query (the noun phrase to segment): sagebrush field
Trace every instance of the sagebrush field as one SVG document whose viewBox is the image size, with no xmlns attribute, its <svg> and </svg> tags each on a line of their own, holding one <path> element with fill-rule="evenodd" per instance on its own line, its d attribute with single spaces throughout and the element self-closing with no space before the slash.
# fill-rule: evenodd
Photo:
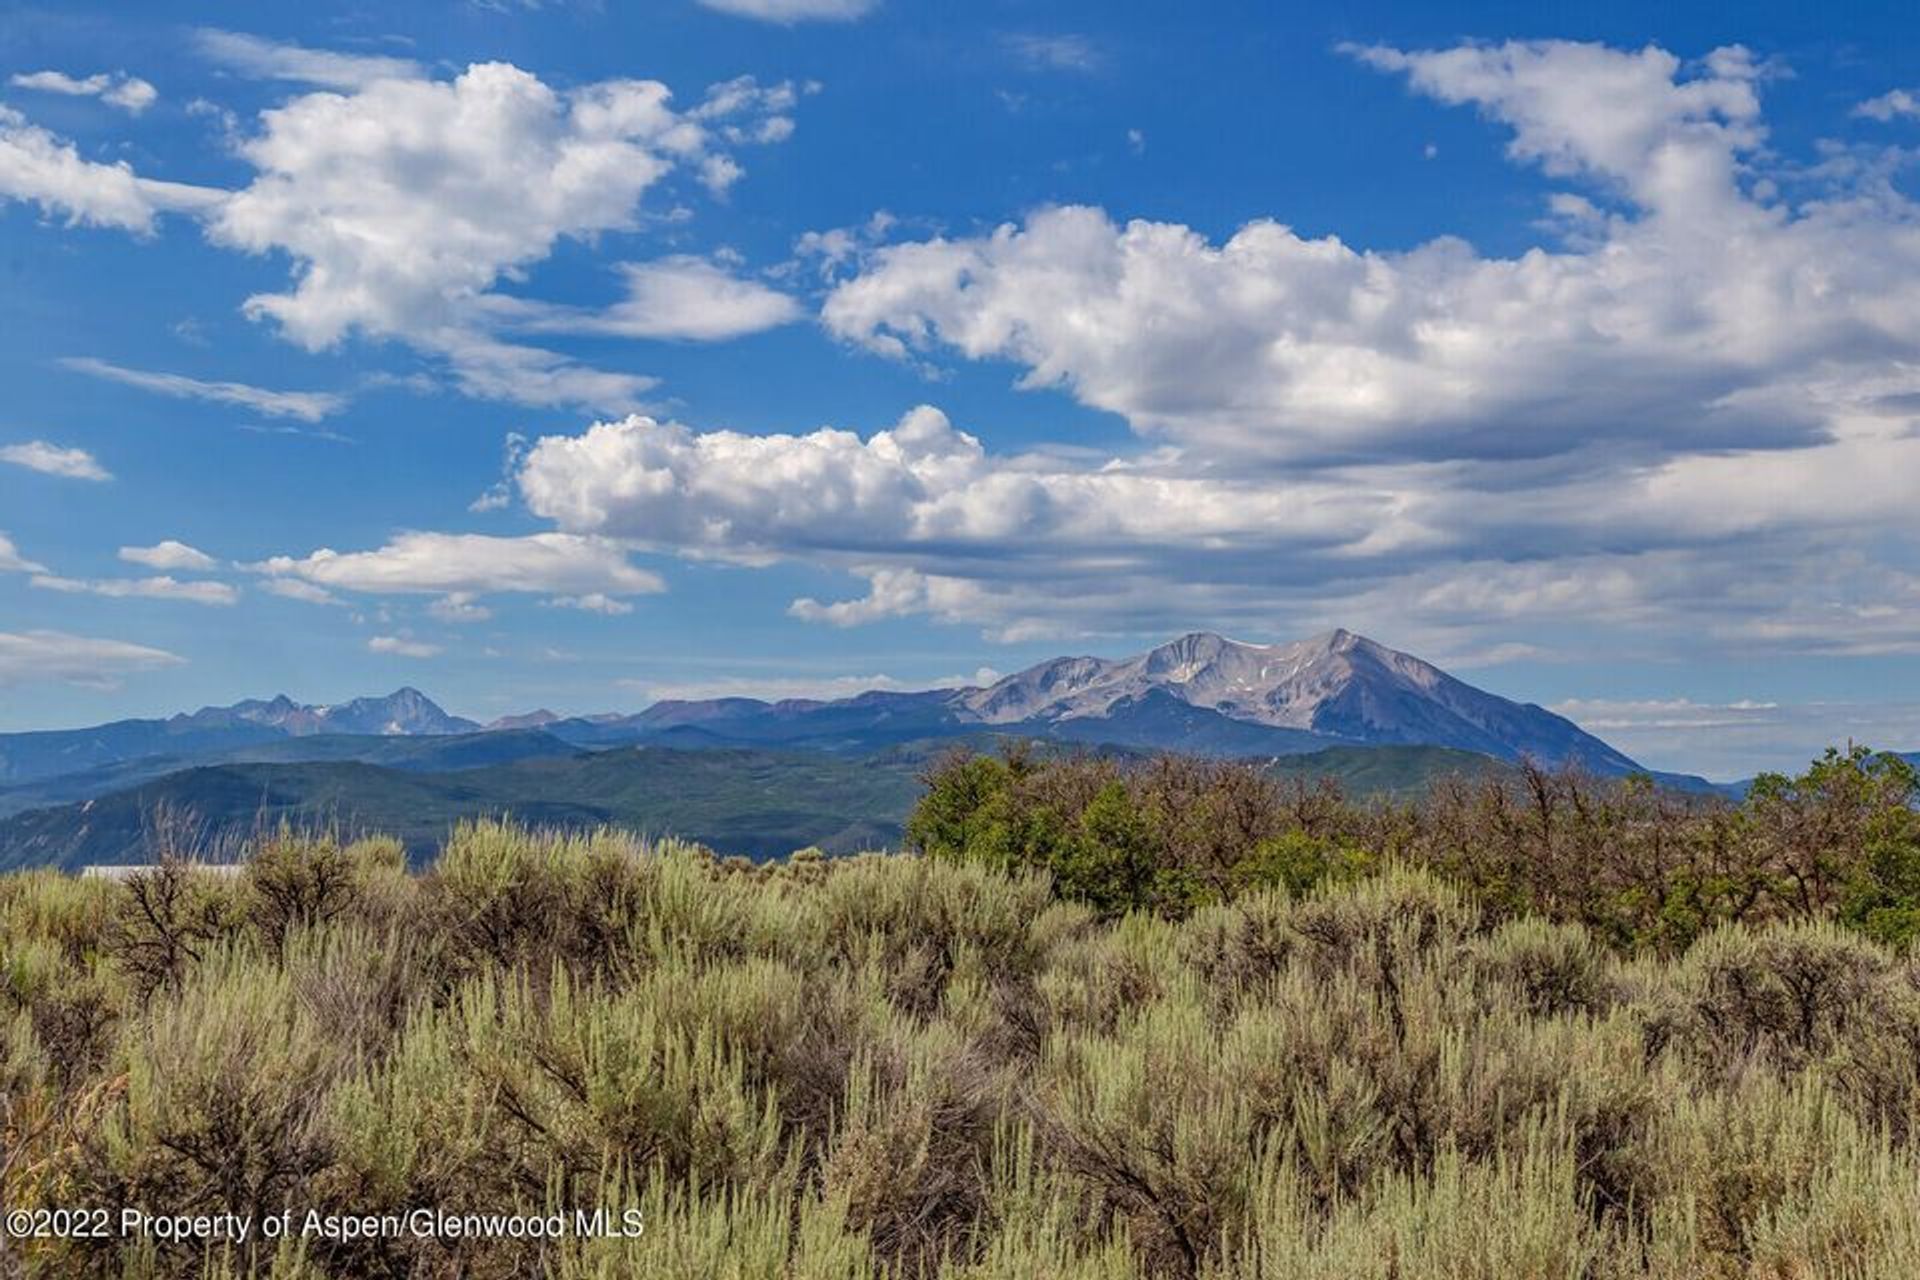
<svg viewBox="0 0 1920 1280">
<path fill-rule="evenodd" d="M 382 1239 L 195 1248 L 158 1242 L 7 1241 L 6 1271 L 45 1275 L 896 1277 L 1522 1278 L 1912 1276 L 1920 1241 L 1920 958 L 1815 914 L 1706 928 L 1680 949 L 1607 940 L 1404 860 L 1124 913 L 1064 899 L 1050 874 L 1001 870 L 954 856 L 796 857 L 761 867 L 611 833 L 567 836 L 486 823 L 458 830 L 431 871 L 410 875 L 392 842 L 273 836 L 234 874 L 169 863 L 130 882 L 29 872 L 0 878 L 0 1061 L 6 1205 L 254 1214 L 640 1210 L 640 1237 L 543 1241 Z"/>
</svg>

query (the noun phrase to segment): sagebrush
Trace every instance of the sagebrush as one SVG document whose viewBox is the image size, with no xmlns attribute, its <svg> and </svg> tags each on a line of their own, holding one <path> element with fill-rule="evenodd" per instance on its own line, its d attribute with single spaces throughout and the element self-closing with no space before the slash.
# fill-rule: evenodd
<svg viewBox="0 0 1920 1280">
<path fill-rule="evenodd" d="M 169 862 L 128 883 L 33 872 L 0 879 L 0 1065 L 6 1206 L 134 1205 L 172 1212 L 639 1209 L 645 1235 L 615 1241 L 388 1240 L 229 1249 L 9 1241 L 5 1267 L 38 1275 L 869 1277 L 1191 1277 L 1212 1280 L 1910 1276 L 1920 1252 L 1920 960 L 1818 920 L 1713 929 L 1678 956 L 1621 953 L 1579 925 L 1491 910 L 1429 871 L 1390 864 L 1304 892 L 1260 888 L 1171 917 L 1063 902 L 1048 876 L 912 856 L 802 857 L 760 868 L 611 833 L 564 836 L 479 824 L 459 830 L 430 872 L 409 875 L 394 844 L 284 835 L 265 841 L 237 875 Z"/>
</svg>

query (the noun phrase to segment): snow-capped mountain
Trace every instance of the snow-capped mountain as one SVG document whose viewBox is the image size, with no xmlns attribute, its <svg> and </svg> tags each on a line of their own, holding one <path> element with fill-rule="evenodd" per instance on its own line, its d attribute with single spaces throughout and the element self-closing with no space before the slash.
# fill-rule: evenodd
<svg viewBox="0 0 1920 1280">
<path fill-rule="evenodd" d="M 1192 633 L 1133 657 L 1111 660 L 1088 657 L 1056 658 L 957 697 L 959 707 L 988 725 L 1068 724 L 1090 732 L 1098 721 L 1134 711 L 1151 696 L 1166 697 L 1238 722 L 1364 744 L 1423 744 L 1462 748 L 1508 759 L 1529 756 L 1546 763 L 1574 761 L 1607 774 L 1633 771 L 1634 762 L 1564 718 L 1536 706 L 1516 703 L 1470 686 L 1427 662 L 1346 630 L 1283 645 L 1252 644 L 1205 632 Z"/>
<path fill-rule="evenodd" d="M 207 708 L 187 719 L 217 720 L 225 717 L 277 729 L 291 736 L 326 734 L 389 735 L 428 735 L 472 732 L 482 727 L 476 722 L 448 714 L 423 693 L 408 686 L 383 697 L 362 697 L 337 705 L 297 704 L 283 694 L 271 700 L 247 700 L 226 708 Z"/>
</svg>

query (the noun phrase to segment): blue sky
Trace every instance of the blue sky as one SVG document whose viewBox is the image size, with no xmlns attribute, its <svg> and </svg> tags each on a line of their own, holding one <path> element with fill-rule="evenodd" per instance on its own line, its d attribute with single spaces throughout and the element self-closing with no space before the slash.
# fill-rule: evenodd
<svg viewBox="0 0 1920 1280">
<path fill-rule="evenodd" d="M 1797 762 L 1830 740 L 1919 747 L 1920 220 L 1910 199 L 1920 116 L 1916 23 L 1901 7 L 1590 5 L 1203 5 L 716 0 L 589 4 L 432 1 L 415 5 L 9 6 L 0 28 L 0 730 L 83 723 L 281 692 L 322 702 L 413 683 L 465 714 L 626 709 L 673 694 L 828 692 L 978 678 L 1067 650 L 1118 654 L 1196 627 L 1278 641 L 1343 624 L 1437 661 L 1494 692 L 1558 707 L 1649 764 L 1726 775 Z"/>
</svg>

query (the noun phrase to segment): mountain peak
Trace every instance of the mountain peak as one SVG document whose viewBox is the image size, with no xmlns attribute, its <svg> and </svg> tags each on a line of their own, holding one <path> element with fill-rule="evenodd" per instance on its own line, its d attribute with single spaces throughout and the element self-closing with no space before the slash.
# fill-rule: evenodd
<svg viewBox="0 0 1920 1280">
<path fill-rule="evenodd" d="M 1234 641 L 1216 633 L 1199 631 L 1189 633 L 1155 648 L 1144 655 L 1149 667 L 1164 668 L 1194 669 L 1219 661 L 1223 656 L 1258 647 Z"/>
<path fill-rule="evenodd" d="M 1360 651 L 1381 655 L 1408 657 L 1366 636 L 1343 627 L 1336 627 L 1299 642 L 1292 647 L 1299 650 L 1330 654 L 1350 653 Z"/>
<path fill-rule="evenodd" d="M 1212 631 L 1195 631 L 1184 634 L 1149 651 L 1153 653 L 1172 653 L 1214 656 L 1235 651 L 1256 651 L 1272 653 L 1284 651 L 1333 653 L 1364 649 L 1388 653 L 1396 652 L 1365 636 L 1341 626 L 1290 644 L 1263 643 L 1240 640 Z"/>
<path fill-rule="evenodd" d="M 1219 633 L 1208 631 L 1192 631 L 1181 636 L 1161 647 L 1198 647 L 1205 648 L 1250 647 L 1243 642 L 1234 640 Z"/>
</svg>

